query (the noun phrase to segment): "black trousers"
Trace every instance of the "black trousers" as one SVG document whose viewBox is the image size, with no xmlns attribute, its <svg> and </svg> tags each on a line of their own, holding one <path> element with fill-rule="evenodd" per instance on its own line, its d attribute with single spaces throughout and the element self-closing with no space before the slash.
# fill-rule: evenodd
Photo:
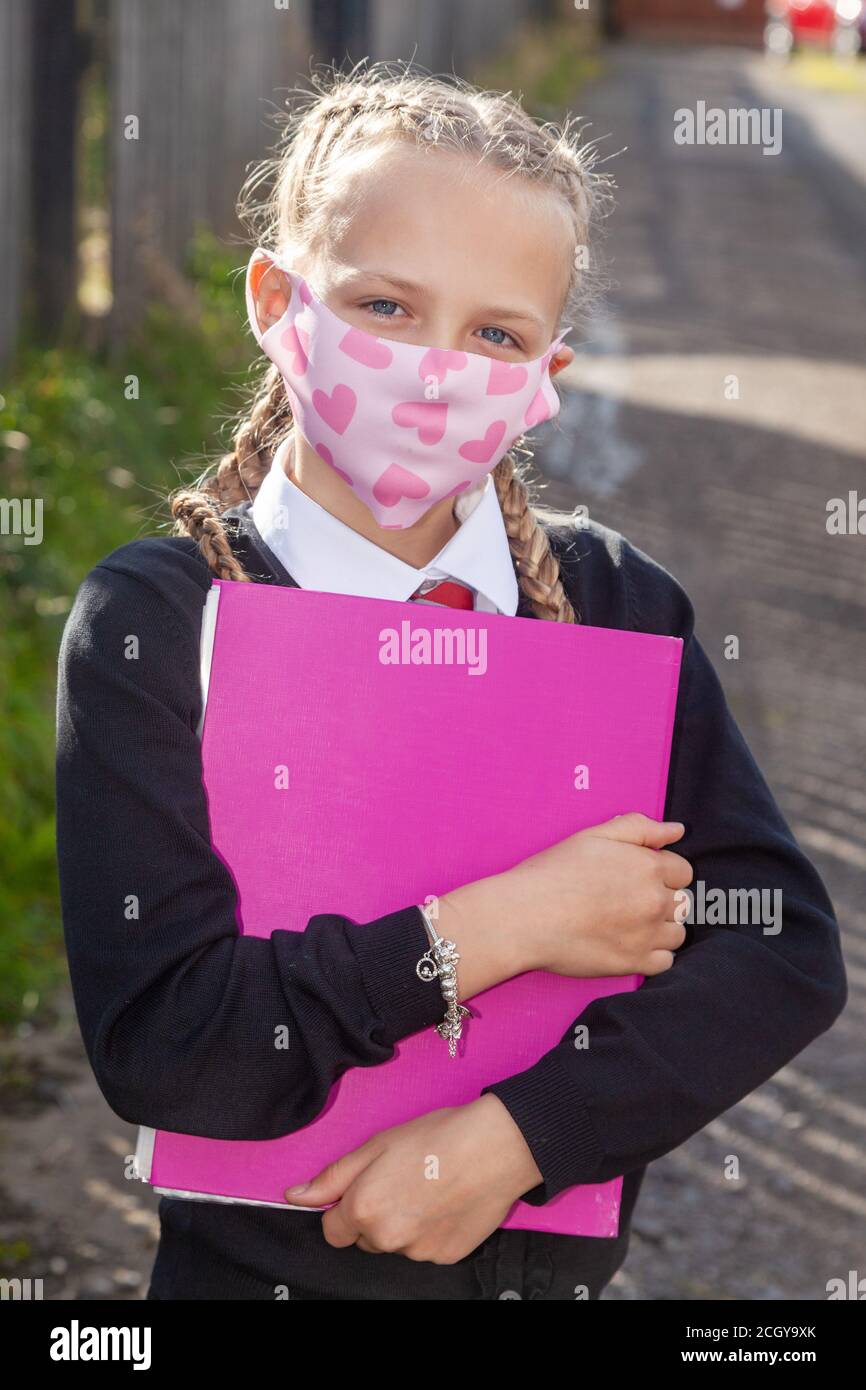
<svg viewBox="0 0 866 1390">
<path fill-rule="evenodd" d="M 646 1170 L 642 1168 L 624 1178 L 619 1236 L 613 1239 L 574 1237 L 527 1231 L 498 1230 L 466 1257 L 451 1266 L 409 1260 L 398 1254 L 370 1254 L 354 1246 L 335 1250 L 323 1238 L 320 1212 L 279 1212 L 272 1209 L 163 1198 L 160 1204 L 161 1238 L 147 1298 L 152 1300 L 385 1301 L 536 1299 L 556 1301 L 596 1300 L 626 1258 L 633 1209 Z"/>
</svg>

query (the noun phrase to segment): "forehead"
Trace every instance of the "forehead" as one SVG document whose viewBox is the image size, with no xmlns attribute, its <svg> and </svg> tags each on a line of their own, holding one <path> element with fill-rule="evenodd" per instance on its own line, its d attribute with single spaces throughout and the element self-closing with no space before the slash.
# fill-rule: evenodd
<svg viewBox="0 0 866 1390">
<path fill-rule="evenodd" d="M 432 287 L 473 288 L 476 298 L 498 303 L 515 290 L 555 316 L 560 312 L 572 264 L 575 234 L 568 208 L 557 193 L 532 180 L 484 163 L 473 155 L 432 147 L 426 150 L 403 141 L 355 152 L 336 172 L 328 250 L 336 259 L 352 265 L 375 265 Z"/>
</svg>

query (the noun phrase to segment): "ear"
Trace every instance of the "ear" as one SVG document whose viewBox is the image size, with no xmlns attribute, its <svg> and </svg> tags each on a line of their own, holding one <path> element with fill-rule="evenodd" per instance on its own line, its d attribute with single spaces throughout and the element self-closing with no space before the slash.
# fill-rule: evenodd
<svg viewBox="0 0 866 1390">
<path fill-rule="evenodd" d="M 269 259 L 261 253 L 250 263 L 249 274 L 249 286 L 254 310 L 260 335 L 282 318 L 289 305 L 292 292 L 291 282 L 286 274 Z"/>
<path fill-rule="evenodd" d="M 565 344 L 561 344 L 552 358 L 549 365 L 549 373 L 551 377 L 555 376 L 574 361 L 575 353 L 571 347 Z"/>
</svg>

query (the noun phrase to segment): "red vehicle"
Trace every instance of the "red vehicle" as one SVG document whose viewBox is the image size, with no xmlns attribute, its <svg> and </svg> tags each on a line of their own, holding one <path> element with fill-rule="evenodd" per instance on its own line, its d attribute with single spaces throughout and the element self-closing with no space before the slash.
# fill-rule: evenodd
<svg viewBox="0 0 866 1390">
<path fill-rule="evenodd" d="M 866 36 L 866 5 L 863 0 L 766 0 L 767 22 L 764 35 L 766 51 L 784 57 L 799 47 L 814 46 L 842 55 L 852 55 L 859 52 Z"/>
</svg>

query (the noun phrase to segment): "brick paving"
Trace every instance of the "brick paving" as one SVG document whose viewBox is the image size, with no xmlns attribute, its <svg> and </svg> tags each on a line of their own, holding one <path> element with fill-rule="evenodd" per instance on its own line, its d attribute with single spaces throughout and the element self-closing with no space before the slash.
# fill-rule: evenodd
<svg viewBox="0 0 866 1390">
<path fill-rule="evenodd" d="M 615 51 L 606 76 L 579 105 L 611 152 L 629 148 L 611 162 L 621 191 L 605 242 L 613 284 L 604 309 L 588 326 L 586 356 L 572 373 L 560 429 L 538 456 L 551 506 L 586 505 L 594 518 L 621 531 L 678 576 L 696 604 L 698 634 L 711 654 L 735 713 L 787 817 L 827 883 L 843 928 L 851 1001 L 838 1023 L 763 1087 L 671 1155 L 651 1166 L 641 1195 L 628 1262 L 605 1296 L 620 1299 L 821 1299 L 828 1278 L 866 1271 L 866 1085 L 862 1057 L 866 968 L 864 736 L 866 732 L 866 536 L 827 534 L 827 499 L 866 494 L 866 198 L 852 154 L 851 119 L 866 129 L 866 109 L 843 99 L 835 132 L 827 98 L 801 95 L 786 109 L 784 74 L 767 78 L 754 55 L 725 50 L 668 50 L 625 46 Z M 672 112 L 699 99 L 720 107 L 783 105 L 783 148 L 774 158 L 753 147 L 676 146 Z M 740 1157 L 740 1181 L 723 1177 L 728 1154 Z M 726 661 L 723 641 L 739 636 L 740 658 Z M 739 379 L 739 400 L 724 396 L 729 373 Z M 839 138 L 839 160 L 826 140 Z"/>
</svg>

